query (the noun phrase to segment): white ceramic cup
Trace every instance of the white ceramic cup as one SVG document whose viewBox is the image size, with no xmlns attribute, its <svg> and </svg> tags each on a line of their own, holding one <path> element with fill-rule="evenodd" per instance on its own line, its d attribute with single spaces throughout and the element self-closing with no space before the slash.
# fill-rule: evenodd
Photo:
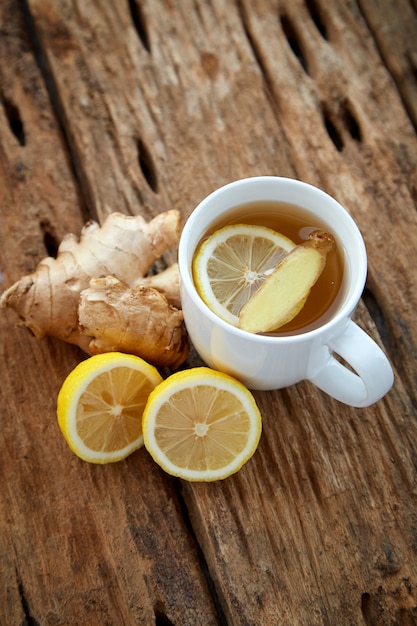
<svg viewBox="0 0 417 626">
<path fill-rule="evenodd" d="M 306 379 L 339 401 L 357 407 L 366 407 L 377 401 L 388 392 L 393 383 L 393 371 L 385 355 L 375 342 L 357 325 L 351 320 L 351 316 L 360 299 L 365 284 L 367 269 L 367 259 L 365 247 L 360 231 L 348 213 L 336 200 L 317 188 L 297 180 L 279 177 L 264 176 L 239 180 L 226 185 L 213 192 L 196 207 L 185 224 L 180 240 L 178 259 L 183 313 L 186 327 L 193 345 L 206 364 L 213 368 L 230 374 L 243 382 L 248 388 L 268 390 L 286 387 Z M 298 206 L 315 215 L 328 226 L 341 247 L 344 261 L 343 296 L 339 306 L 330 320 L 313 330 L 288 336 L 266 336 L 246 332 L 225 322 L 210 310 L 197 293 L 192 276 L 192 261 L 197 245 L 210 226 L 241 205 L 255 201 L 280 201 Z M 339 355 L 351 367 L 346 367 L 335 355 Z"/>
</svg>

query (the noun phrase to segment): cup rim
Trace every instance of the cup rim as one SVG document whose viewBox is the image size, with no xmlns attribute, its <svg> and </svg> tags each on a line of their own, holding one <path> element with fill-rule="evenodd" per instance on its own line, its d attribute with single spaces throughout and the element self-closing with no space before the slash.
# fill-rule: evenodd
<svg viewBox="0 0 417 626">
<path fill-rule="evenodd" d="M 295 178 L 271 176 L 255 176 L 232 181 L 216 189 L 209 194 L 193 209 L 185 223 L 180 237 L 178 249 L 178 262 L 180 283 L 181 289 L 186 289 L 203 315 L 228 332 L 239 337 L 259 343 L 276 344 L 300 342 L 313 339 L 329 329 L 337 326 L 344 320 L 349 318 L 359 302 L 365 285 L 367 273 L 367 258 L 364 240 L 356 223 L 345 208 L 334 198 L 326 192 L 315 186 Z M 289 335 L 276 336 L 256 334 L 243 330 L 225 321 L 216 314 L 207 306 L 198 293 L 192 277 L 192 258 L 197 244 L 201 237 L 202 231 L 198 237 L 190 252 L 189 238 L 207 204 L 212 202 L 218 197 L 234 187 L 265 182 L 269 183 L 272 181 L 280 181 L 280 184 L 297 186 L 325 199 L 338 206 L 356 239 L 358 253 L 361 257 L 358 261 L 362 270 L 362 275 L 357 275 L 355 284 L 351 288 L 332 318 L 319 327 L 303 332 L 299 332 Z M 235 207 L 231 206 L 231 210 Z"/>
</svg>

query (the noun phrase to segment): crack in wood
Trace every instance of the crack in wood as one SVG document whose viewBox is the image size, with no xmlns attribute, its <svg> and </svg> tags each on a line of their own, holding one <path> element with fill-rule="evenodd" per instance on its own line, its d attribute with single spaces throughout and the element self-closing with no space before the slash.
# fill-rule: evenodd
<svg viewBox="0 0 417 626">
<path fill-rule="evenodd" d="M 3 107 L 5 114 L 7 118 L 10 129 L 22 148 L 26 145 L 26 138 L 25 134 L 24 125 L 18 107 L 1 92 L 0 93 L 0 101 Z"/>
<path fill-rule="evenodd" d="M 264 90 L 271 109 L 271 111 L 278 123 L 280 118 L 279 107 L 274 95 L 273 81 L 270 77 L 268 70 L 262 57 L 262 53 L 257 42 L 257 38 L 252 35 L 248 19 L 244 5 L 241 0 L 237 0 L 237 7 L 240 17 L 242 23 L 242 27 L 246 37 L 249 46 L 253 54 L 255 62 L 258 66 L 260 72 L 264 83 Z M 287 156 L 292 171 L 296 171 L 296 167 L 291 158 L 290 153 Z"/>
<path fill-rule="evenodd" d="M 162 614 L 159 610 L 155 610 L 155 626 L 174 626 L 174 625 L 167 617 L 162 611 Z"/>
<path fill-rule="evenodd" d="M 376 327 L 381 340 L 388 351 L 395 353 L 392 349 L 393 339 L 392 341 L 391 333 L 386 323 L 383 311 L 376 297 L 367 284 L 362 295 L 362 299 L 368 311 L 368 312 Z"/>
<path fill-rule="evenodd" d="M 399 97 L 414 129 L 417 131 L 417 116 L 415 106 L 415 92 L 410 96 L 409 88 L 414 81 L 409 79 L 417 80 L 417 72 L 413 62 L 414 50 L 410 52 L 408 45 L 414 46 L 414 42 L 407 45 L 401 45 L 403 41 L 409 40 L 416 31 L 415 24 L 413 33 L 410 19 L 410 31 L 396 31 L 396 24 L 392 22 L 392 13 L 386 12 L 386 26 L 383 27 L 385 38 L 381 39 L 381 24 L 375 21 L 372 9 L 372 3 L 368 4 L 365 0 L 358 0 L 357 5 L 363 19 L 366 24 L 382 63 L 389 73 L 397 89 Z M 410 7 L 413 12 L 417 13 L 415 0 L 410 2 Z M 388 40 L 388 47 L 384 44 Z"/>
<path fill-rule="evenodd" d="M 351 103 L 346 100 L 337 105 L 337 110 L 334 114 L 326 103 L 322 103 L 322 115 L 324 126 L 328 135 L 338 152 L 342 152 L 345 147 L 344 131 L 346 130 L 351 139 L 358 143 L 362 143 L 362 133 L 360 125 L 352 110 Z"/>
<path fill-rule="evenodd" d="M 93 194 L 89 189 L 89 185 L 87 179 L 79 165 L 79 161 L 73 148 L 69 133 L 63 108 L 49 63 L 41 45 L 37 30 L 37 27 L 29 6 L 27 0 L 18 0 L 21 12 L 25 23 L 35 62 L 43 79 L 57 123 L 65 147 L 74 181 L 78 194 L 81 211 L 84 221 L 92 219 L 98 222 L 98 217 L 93 200 Z"/>
<path fill-rule="evenodd" d="M 303 50 L 303 44 L 301 39 L 298 34 L 297 30 L 295 26 L 289 17 L 289 16 L 284 13 L 280 15 L 280 21 L 283 32 L 288 43 L 294 55 L 307 75 L 309 75 L 309 69 L 308 65 L 307 58 Z"/>
<path fill-rule="evenodd" d="M 20 626 L 40 626 L 39 622 L 32 616 L 30 611 L 29 604 L 25 592 L 23 584 L 17 572 L 16 571 L 16 576 L 18 584 L 18 589 L 20 597 L 22 608 L 25 618 L 23 622 L 22 621 Z"/>
<path fill-rule="evenodd" d="M 332 117 L 326 106 L 323 106 L 322 111 L 322 115 L 324 126 L 328 135 L 338 152 L 342 152 L 344 147 L 344 142 L 343 138 L 336 125 L 333 121 Z"/>
<path fill-rule="evenodd" d="M 154 193 L 158 193 L 158 179 L 156 170 L 152 156 L 150 151 L 148 147 L 140 137 L 137 141 L 138 161 L 142 172 L 145 179 L 148 185 Z"/>
<path fill-rule="evenodd" d="M 322 15 L 321 8 L 319 4 L 314 0 L 305 0 L 306 6 L 310 14 L 312 20 L 323 39 L 328 40 L 327 28 L 323 20 Z"/>
<path fill-rule="evenodd" d="M 322 103 L 321 113 L 325 130 L 329 138 L 338 152 L 342 152 L 345 147 L 344 129 L 349 136 L 358 143 L 362 143 L 362 132 L 361 127 L 353 111 L 352 103 L 347 99 L 339 98 L 336 112 L 332 111 L 326 102 Z M 303 41 L 290 17 L 283 11 L 278 17 L 285 37 L 290 48 L 305 73 L 309 76 L 309 71 L 307 58 L 303 51 Z M 263 62 L 261 53 L 256 42 L 256 38 L 252 37 L 243 6 L 240 2 L 239 9 L 242 22 L 247 38 L 264 79 L 272 108 L 275 110 L 276 104 L 273 94 L 272 81 L 269 76 L 268 71 Z M 321 17 L 320 8 L 315 0 L 307 0 L 306 5 L 312 20 L 322 37 L 327 40 L 327 30 Z"/>
<path fill-rule="evenodd" d="M 360 143 L 362 140 L 362 133 L 360 125 L 352 111 L 351 106 L 349 102 L 345 102 L 343 106 L 342 117 L 344 124 L 348 131 L 352 139 Z"/>
<path fill-rule="evenodd" d="M 59 241 L 56 235 L 53 227 L 49 220 L 42 220 L 40 223 L 40 228 L 43 234 L 43 240 L 45 249 L 47 253 L 50 257 L 56 258 L 58 250 L 59 245 Z"/>
<path fill-rule="evenodd" d="M 218 615 L 220 626 L 227 626 L 228 624 L 225 614 L 221 605 L 214 581 L 210 573 L 209 567 L 204 555 L 204 553 L 194 529 L 186 502 L 182 492 L 181 480 L 175 479 L 174 482 L 174 487 L 180 509 L 184 523 L 195 545 L 200 563 L 202 573 L 206 581 L 216 610 Z"/>
<path fill-rule="evenodd" d="M 133 24 L 138 35 L 138 37 L 142 45 L 147 52 L 151 52 L 151 48 L 150 43 L 148 32 L 147 25 L 140 2 L 137 0 L 129 0 L 129 6 L 130 12 L 132 19 Z"/>
</svg>

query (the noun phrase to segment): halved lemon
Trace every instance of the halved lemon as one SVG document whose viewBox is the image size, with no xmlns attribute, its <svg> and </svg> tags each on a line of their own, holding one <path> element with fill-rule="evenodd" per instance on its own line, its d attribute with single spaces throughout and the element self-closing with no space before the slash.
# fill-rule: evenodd
<svg viewBox="0 0 417 626">
<path fill-rule="evenodd" d="M 247 224 L 232 224 L 224 227 L 216 231 L 203 242 L 198 250 L 193 262 L 193 276 L 198 293 L 210 309 L 224 320 L 234 325 L 238 325 L 238 318 L 241 309 L 286 255 L 294 248 L 295 244 L 287 237 L 267 227 Z"/>
<path fill-rule="evenodd" d="M 173 374 L 152 391 L 143 414 L 143 430 L 145 446 L 153 458 L 167 473 L 186 480 L 209 482 L 226 478 L 240 469 L 254 453 L 258 445 L 262 428 L 261 414 L 251 393 L 244 385 L 228 375 L 205 367 L 198 367 Z"/>
<path fill-rule="evenodd" d="M 137 356 L 113 352 L 93 356 L 83 361 L 75 367 L 65 380 L 58 395 L 57 412 L 59 426 L 71 450 L 80 458 L 91 463 L 103 464 L 122 460 L 143 444 L 142 423 L 142 414 L 150 393 L 163 380 L 156 368 Z"/>
</svg>

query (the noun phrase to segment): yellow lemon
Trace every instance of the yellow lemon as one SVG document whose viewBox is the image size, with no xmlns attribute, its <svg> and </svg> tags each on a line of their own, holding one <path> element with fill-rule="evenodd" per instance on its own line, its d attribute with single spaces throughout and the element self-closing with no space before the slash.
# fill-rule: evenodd
<svg viewBox="0 0 417 626">
<path fill-rule="evenodd" d="M 232 224 L 224 227 L 216 231 L 203 242 L 198 250 L 193 262 L 193 276 L 198 293 L 210 309 L 220 317 L 233 325 L 237 325 L 241 309 L 274 270 L 280 262 L 296 246 L 289 238 L 267 227 L 243 224 Z"/>
<path fill-rule="evenodd" d="M 102 464 L 122 460 L 143 444 L 142 425 L 142 414 L 150 392 L 163 380 L 157 369 L 140 358 L 132 355 L 113 352 L 93 356 L 80 363 L 68 376 L 64 382 L 58 395 L 57 412 L 59 426 L 71 450 L 82 459 L 89 462 Z"/>
<path fill-rule="evenodd" d="M 145 446 L 155 461 L 168 473 L 186 480 L 207 482 L 225 478 L 239 470 L 255 452 L 260 438 L 262 427 L 261 415 L 251 392 L 242 384 L 230 376 L 206 367 L 199 367 L 175 373 L 151 391 L 143 416 L 143 430 Z"/>
</svg>

